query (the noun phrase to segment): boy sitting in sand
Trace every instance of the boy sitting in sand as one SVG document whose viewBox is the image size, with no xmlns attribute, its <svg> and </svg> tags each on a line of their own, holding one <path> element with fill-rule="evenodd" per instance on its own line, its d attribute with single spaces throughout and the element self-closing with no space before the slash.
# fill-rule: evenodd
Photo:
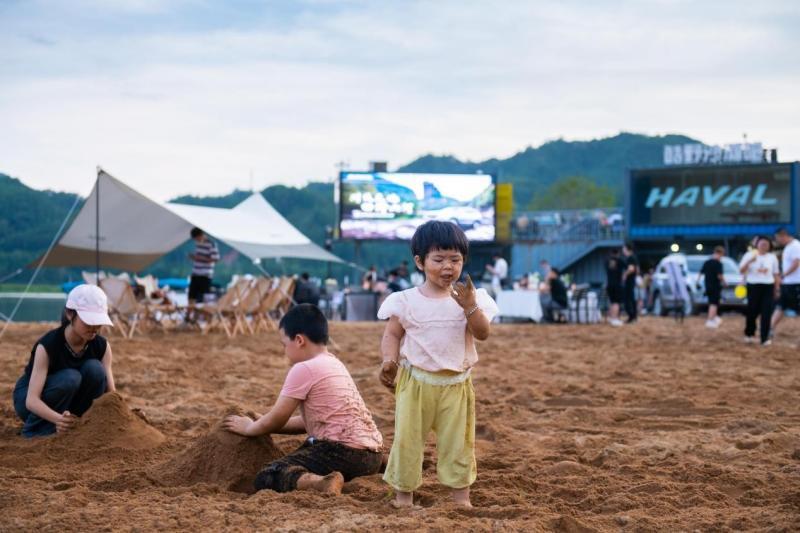
<svg viewBox="0 0 800 533">
<path fill-rule="evenodd" d="M 257 490 L 270 489 L 279 492 L 288 492 L 297 489 L 309 489 L 339 494 L 345 481 L 379 472 L 382 458 L 382 437 L 353 380 L 344 364 L 327 350 L 328 324 L 322 312 L 313 304 L 301 304 L 292 308 L 279 322 L 280 335 L 285 354 L 292 364 L 277 401 L 270 411 L 255 421 L 247 417 L 231 415 L 224 419 L 223 428 L 246 437 L 275 433 L 288 434 L 308 433 L 308 437 L 301 447 L 288 455 L 267 465 L 256 477 L 255 486 Z M 291 416 L 299 405 L 301 415 Z"/>
</svg>

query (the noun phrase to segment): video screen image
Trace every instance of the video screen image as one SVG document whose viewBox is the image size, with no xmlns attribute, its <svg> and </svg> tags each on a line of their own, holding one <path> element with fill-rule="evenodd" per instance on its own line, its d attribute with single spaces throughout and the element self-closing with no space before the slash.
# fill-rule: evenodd
<svg viewBox="0 0 800 533">
<path fill-rule="evenodd" d="M 429 220 L 440 220 L 453 222 L 463 229 L 470 241 L 493 241 L 495 237 L 495 188 L 492 176 L 481 174 L 459 174 L 373 173 L 343 172 L 340 176 L 340 196 L 341 208 L 340 237 L 346 239 L 369 239 L 410 240 L 417 227 Z"/>
</svg>

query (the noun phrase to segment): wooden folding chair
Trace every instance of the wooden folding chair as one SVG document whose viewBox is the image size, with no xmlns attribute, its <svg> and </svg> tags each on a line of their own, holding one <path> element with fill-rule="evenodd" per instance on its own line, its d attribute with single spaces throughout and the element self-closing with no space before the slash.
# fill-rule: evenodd
<svg viewBox="0 0 800 533">
<path fill-rule="evenodd" d="M 268 287 L 264 293 L 259 308 L 254 316 L 254 328 L 256 333 L 262 329 L 265 331 L 277 331 L 277 322 L 272 318 L 272 313 L 276 311 L 282 300 L 282 294 L 280 290 L 281 278 L 272 278 Z"/>
<path fill-rule="evenodd" d="M 141 319 L 146 313 L 146 308 L 137 301 L 131 286 L 127 281 L 117 278 L 106 278 L 100 280 L 100 287 L 108 297 L 109 313 L 110 317 L 115 326 L 119 329 L 123 336 L 127 338 L 131 338 L 135 332 L 138 324 Z"/>
<path fill-rule="evenodd" d="M 152 295 L 159 292 L 158 279 L 149 274 L 143 277 L 134 276 L 134 280 L 137 285 L 141 286 L 144 292 L 144 298 L 139 302 L 144 306 L 146 313 L 147 324 L 157 326 L 166 332 L 169 326 L 174 326 L 173 315 L 178 312 L 177 306 L 164 297 L 155 299 Z"/>
<path fill-rule="evenodd" d="M 199 313 L 208 317 L 208 321 L 204 324 L 200 324 L 201 333 L 205 335 L 217 326 L 221 326 L 228 337 L 233 337 L 239 329 L 237 322 L 237 313 L 250 280 L 246 279 L 238 279 L 216 302 L 207 304 L 197 305 L 196 309 Z"/>
</svg>

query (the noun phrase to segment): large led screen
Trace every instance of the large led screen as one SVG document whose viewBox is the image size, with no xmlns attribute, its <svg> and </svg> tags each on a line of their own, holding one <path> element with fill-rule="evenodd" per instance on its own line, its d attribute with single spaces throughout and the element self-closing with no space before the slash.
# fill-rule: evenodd
<svg viewBox="0 0 800 533">
<path fill-rule="evenodd" d="M 340 237 L 346 239 L 374 239 L 409 240 L 418 226 L 429 220 L 451 221 L 463 229 L 470 241 L 493 241 L 495 237 L 495 187 L 492 175 L 476 174 L 443 174 L 342 172 L 340 176 L 340 200 L 341 206 Z"/>
</svg>

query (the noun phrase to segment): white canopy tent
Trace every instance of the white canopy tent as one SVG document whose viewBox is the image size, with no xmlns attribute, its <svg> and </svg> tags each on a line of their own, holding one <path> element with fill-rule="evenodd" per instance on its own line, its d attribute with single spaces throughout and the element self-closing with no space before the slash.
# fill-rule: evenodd
<svg viewBox="0 0 800 533">
<path fill-rule="evenodd" d="M 212 237 L 227 244 L 252 260 L 267 258 L 297 258 L 336 262 L 344 261 L 314 243 L 292 225 L 265 200 L 261 194 L 255 193 L 232 209 L 216 208 L 157 202 L 131 188 L 104 171 L 100 169 L 94 188 L 77 216 L 46 258 L 42 266 L 94 266 L 139 271 L 187 240 L 192 227 L 199 227 Z"/>
</svg>

